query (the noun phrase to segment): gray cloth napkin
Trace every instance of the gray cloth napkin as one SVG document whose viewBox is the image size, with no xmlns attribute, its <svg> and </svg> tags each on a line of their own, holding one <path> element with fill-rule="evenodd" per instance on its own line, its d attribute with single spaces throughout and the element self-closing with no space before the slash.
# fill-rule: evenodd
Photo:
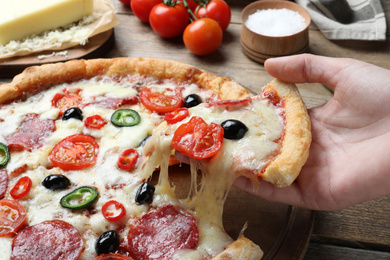
<svg viewBox="0 0 390 260">
<path fill-rule="evenodd" d="M 334 40 L 386 40 L 386 19 L 380 0 L 296 0 L 297 3 L 307 9 L 311 16 L 312 20 L 324 35 L 326 38 Z"/>
</svg>

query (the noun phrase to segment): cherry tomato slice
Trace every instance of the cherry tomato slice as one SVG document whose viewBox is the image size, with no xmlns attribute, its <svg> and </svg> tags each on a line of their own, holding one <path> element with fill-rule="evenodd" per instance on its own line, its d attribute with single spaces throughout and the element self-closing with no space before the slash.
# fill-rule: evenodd
<svg viewBox="0 0 390 260">
<path fill-rule="evenodd" d="M 141 103 L 148 109 L 155 112 L 160 113 L 166 113 L 171 112 L 178 108 L 182 106 L 183 98 L 180 89 L 165 89 L 164 92 L 159 92 L 148 87 L 144 87 L 141 91 L 140 95 Z"/>
<path fill-rule="evenodd" d="M 120 155 L 120 156 L 117 163 L 118 167 L 124 170 L 131 170 L 136 163 L 138 159 L 139 155 L 137 151 L 135 149 L 131 148 L 126 150 Z"/>
<path fill-rule="evenodd" d="M 99 115 L 92 115 L 94 116 L 87 117 L 84 122 L 84 125 L 88 128 L 96 129 L 100 129 L 107 123 L 104 118 L 103 118 Z"/>
<path fill-rule="evenodd" d="M 20 199 L 24 197 L 30 190 L 32 185 L 32 181 L 31 180 L 28 176 L 23 176 L 25 177 L 20 178 L 10 192 L 11 196 L 15 199 Z"/>
<path fill-rule="evenodd" d="M 165 120 L 166 120 L 168 124 L 174 124 L 180 121 L 181 121 L 187 117 L 188 117 L 189 113 L 189 111 L 187 108 L 181 107 L 183 108 L 179 108 L 169 113 L 165 116 Z"/>
<path fill-rule="evenodd" d="M 60 110 L 60 116 L 68 109 L 72 107 L 78 107 L 80 106 L 82 102 L 82 98 L 80 95 L 81 89 L 70 90 L 66 88 L 59 93 L 56 94 L 53 98 L 51 102 L 53 107 L 59 108 Z"/>
<path fill-rule="evenodd" d="M 102 254 L 92 260 L 132 260 L 134 259 L 127 256 L 116 253 L 111 253 L 109 254 Z"/>
<path fill-rule="evenodd" d="M 109 221 L 117 221 L 121 219 L 126 215 L 126 211 L 124 206 L 120 203 L 114 200 L 110 200 L 103 205 L 102 209 L 102 213 L 105 219 L 106 219 Z"/>
<path fill-rule="evenodd" d="M 6 199 L 2 199 L 0 202 L 0 237 L 9 237 L 15 234 L 23 225 L 27 219 L 27 213 L 23 206 L 18 202 L 14 200 Z"/>
<path fill-rule="evenodd" d="M 49 158 L 54 165 L 55 166 L 67 171 L 68 170 L 78 170 L 87 168 L 94 165 L 96 163 L 99 146 L 93 137 L 87 135 L 81 134 L 76 134 L 67 137 L 61 141 L 54 147 L 49 156 Z"/>
<path fill-rule="evenodd" d="M 172 147 L 183 154 L 189 157 L 197 159 L 203 159 L 208 158 L 216 154 L 222 147 L 224 131 L 222 127 L 218 124 L 213 123 L 207 124 L 201 117 L 193 116 L 188 123 L 183 124 L 177 128 L 174 134 L 172 141 Z"/>
</svg>

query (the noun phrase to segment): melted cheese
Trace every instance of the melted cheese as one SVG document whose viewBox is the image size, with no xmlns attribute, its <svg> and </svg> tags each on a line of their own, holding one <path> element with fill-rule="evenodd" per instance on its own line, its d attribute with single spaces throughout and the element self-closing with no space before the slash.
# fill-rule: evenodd
<svg viewBox="0 0 390 260">
<path fill-rule="evenodd" d="M 149 173 L 158 166 L 161 170 L 159 184 L 164 186 L 165 190 L 173 189 L 168 183 L 168 165 L 169 157 L 172 153 L 171 141 L 178 126 L 189 121 L 192 116 L 201 116 L 208 124 L 212 122 L 219 124 L 228 119 L 236 119 L 242 121 L 249 129 L 244 138 L 239 140 L 232 140 L 224 139 L 222 148 L 216 155 L 209 159 L 200 160 L 190 159 L 191 179 L 191 188 L 187 199 L 180 201 L 199 218 L 200 239 L 197 250 L 182 250 L 177 252 L 174 259 L 201 259 L 206 255 L 213 256 L 222 251 L 233 240 L 224 232 L 222 220 L 224 202 L 234 181 L 239 175 L 244 174 L 241 170 L 253 172 L 259 171 L 265 164 L 270 154 L 277 152 L 280 147 L 277 141 L 283 134 L 284 126 L 280 108 L 277 108 L 263 100 L 254 100 L 254 102 L 245 109 L 224 109 L 223 107 L 209 106 L 202 104 L 190 109 L 190 116 L 183 121 L 172 125 L 162 124 L 154 131 L 152 137 L 145 147 L 146 154 L 153 152 L 144 173 Z M 198 171 L 202 171 L 201 180 L 198 179 Z"/>
<path fill-rule="evenodd" d="M 61 219 L 73 225 L 82 234 L 85 246 L 81 259 L 91 259 L 96 257 L 95 244 L 97 237 L 106 230 L 115 229 L 126 223 L 129 218 L 137 217 L 147 212 L 150 207 L 157 207 L 167 203 L 171 203 L 186 207 L 199 217 L 200 243 L 196 250 L 185 250 L 177 252 L 176 259 L 203 259 L 217 254 L 233 241 L 224 231 L 220 219 L 216 222 L 211 221 L 212 217 L 201 210 L 201 196 L 207 192 L 194 191 L 198 199 L 192 204 L 185 200 L 177 200 L 174 188 L 170 185 L 168 167 L 171 154 L 170 137 L 159 137 L 157 142 L 147 142 L 148 147 L 154 143 L 155 154 L 131 173 L 119 169 L 116 164 L 121 151 L 130 148 L 135 148 L 141 155 L 143 151 L 139 144 L 146 136 L 150 135 L 163 118 L 156 114 L 148 112 L 141 105 L 137 104 L 128 107 L 138 111 L 141 116 L 141 123 L 133 127 L 116 127 L 111 124 L 107 124 L 99 130 L 85 128 L 81 120 L 70 119 L 66 121 L 56 120 L 56 131 L 45 140 L 44 146 L 31 152 L 13 152 L 7 167 L 9 173 L 26 163 L 29 170 L 19 176 L 10 178 L 9 189 L 14 186 L 20 177 L 29 176 L 33 183 L 32 188 L 26 198 L 18 201 L 26 208 L 28 215 L 28 225 L 34 225 L 46 220 Z M 56 86 L 29 98 L 25 101 L 2 106 L 0 110 L 0 128 L 5 130 L 0 134 L 0 142 L 5 143 L 5 137 L 16 132 L 25 115 L 32 112 L 40 114 L 40 119 L 58 119 L 59 109 L 51 107 L 51 101 L 55 94 L 66 88 L 72 89 L 79 88 L 83 89 L 80 93 L 85 101 L 104 99 L 105 97 L 120 98 L 137 95 L 136 85 L 125 81 L 118 83 L 109 79 L 92 79 Z M 58 168 L 52 168 L 48 156 L 55 145 L 67 136 L 80 133 L 93 136 L 100 145 L 97 164 L 89 169 L 65 172 Z M 86 186 L 95 186 L 99 191 L 99 198 L 94 205 L 94 212 L 83 210 L 79 212 L 66 209 L 59 204 L 61 198 L 77 187 Z M 136 205 L 135 200 L 136 190 L 140 184 L 151 177 L 158 166 L 161 170 L 152 205 Z M 116 200 L 124 205 L 127 213 L 123 220 L 119 223 L 108 222 L 101 214 L 101 209 L 105 202 L 112 199 Z M 71 187 L 62 191 L 52 191 L 45 188 L 41 183 L 44 178 L 52 174 L 65 174 L 71 181 Z M 84 118 L 97 114 L 101 115 L 108 123 L 114 110 L 94 105 L 88 105 L 82 109 Z M 0 248 L 6 248 L 0 255 L 1 260 L 10 259 L 12 238 L 0 238 Z M 201 96 L 203 100 L 217 100 L 209 91 L 203 91 L 195 84 L 191 84 L 186 90 L 195 92 Z M 223 199 L 211 203 L 219 206 L 218 217 L 222 215 Z M 209 190 L 206 196 L 212 196 L 211 186 L 205 184 L 205 190 Z M 124 228 L 121 233 L 122 238 L 127 235 L 128 229 Z M 227 189 L 230 184 L 217 189 Z"/>
<path fill-rule="evenodd" d="M 91 15 L 93 11 L 93 0 L 37 0 L 33 1 L 25 0 L 15 0 L 11 1 L 1 0 L 0 4 L 2 7 L 0 10 L 0 44 L 4 45 L 13 40 L 19 40 L 27 36 L 34 34 L 38 34 L 47 30 L 67 25 L 71 23 L 79 20 L 85 16 Z"/>
<path fill-rule="evenodd" d="M 18 179 L 23 176 L 29 176 L 33 183 L 32 188 L 25 199 L 19 201 L 26 208 L 28 216 L 28 225 L 34 225 L 46 220 L 61 219 L 73 225 L 82 234 L 85 246 L 81 259 L 91 259 L 96 257 L 95 244 L 97 237 L 106 230 L 122 228 L 121 237 L 127 237 L 128 227 L 123 228 L 128 219 L 141 216 L 151 208 L 168 203 L 172 203 L 188 209 L 197 218 L 200 237 L 196 250 L 178 250 L 173 259 L 184 259 L 199 260 L 212 257 L 224 250 L 233 241 L 224 230 L 222 221 L 223 207 L 226 197 L 235 178 L 243 172 L 260 170 L 270 154 L 280 148 L 276 141 L 283 133 L 283 121 L 279 115 L 281 111 L 264 101 L 256 100 L 243 111 L 239 109 L 228 110 L 203 104 L 190 109 L 190 116 L 199 115 L 208 123 L 214 122 L 219 124 L 226 119 L 239 119 L 250 128 L 242 140 L 230 140 L 224 139 L 222 149 L 212 159 L 202 160 L 190 160 L 191 178 L 191 186 L 186 199 L 178 199 L 169 178 L 169 160 L 173 153 L 171 143 L 174 132 L 180 124 L 187 122 L 190 118 L 173 125 L 161 124 L 163 117 L 145 110 L 141 104 L 126 106 L 139 112 L 141 116 L 141 123 L 133 127 L 116 127 L 111 124 L 107 124 L 99 130 L 86 128 L 81 120 L 70 119 L 66 121 L 56 120 L 56 131 L 45 140 L 43 147 L 32 151 L 13 152 L 6 171 L 11 172 L 24 164 L 28 164 L 28 171 L 16 177 L 10 177 L 9 189 L 14 186 Z M 2 106 L 0 110 L 0 127 L 3 131 L 0 135 L 0 142 L 6 143 L 4 138 L 16 132 L 25 115 L 32 112 L 40 114 L 41 119 L 57 119 L 60 111 L 50 105 L 54 95 L 65 88 L 72 89 L 80 88 L 83 100 L 92 103 L 107 98 L 123 98 L 137 95 L 136 84 L 124 79 L 119 83 L 108 78 L 84 80 L 70 84 L 63 84 L 42 92 L 23 101 Z M 55 145 L 67 136 L 80 133 L 92 136 L 98 141 L 100 147 L 96 165 L 83 170 L 65 172 L 51 165 L 48 156 Z M 95 202 L 93 213 L 87 210 L 71 211 L 62 207 L 59 202 L 61 198 L 75 188 L 81 186 L 95 186 L 99 191 L 99 199 Z M 161 170 L 152 203 L 141 205 L 135 204 L 135 195 L 139 185 L 150 178 L 158 167 Z M 120 153 L 127 148 L 135 148 L 142 156 L 135 170 L 130 173 L 119 169 L 116 164 Z M 105 202 L 113 199 L 124 205 L 127 213 L 123 220 L 117 223 L 107 221 L 100 212 Z M 40 184 L 44 178 L 51 174 L 65 174 L 71 181 L 71 188 L 60 191 L 50 191 Z M 98 114 L 108 122 L 114 110 L 92 104 L 82 108 L 84 118 Z M 204 91 L 195 84 L 184 87 L 184 96 L 195 92 L 201 96 L 203 100 L 215 101 L 216 97 L 208 91 Z M 9 259 L 12 238 L 0 238 L 0 248 L 6 248 L 0 255 L 0 260 Z M 140 142 L 153 133 L 144 148 L 139 146 Z M 170 82 L 161 87 L 175 87 Z M 156 84 L 153 80 L 147 79 L 148 84 Z"/>
</svg>

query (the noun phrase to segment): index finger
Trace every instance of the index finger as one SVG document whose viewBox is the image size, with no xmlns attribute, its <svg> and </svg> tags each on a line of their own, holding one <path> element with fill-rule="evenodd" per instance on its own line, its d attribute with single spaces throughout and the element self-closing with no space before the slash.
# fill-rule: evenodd
<svg viewBox="0 0 390 260">
<path fill-rule="evenodd" d="M 307 54 L 303 54 L 301 55 L 290 56 L 268 59 L 264 64 L 267 72 L 272 76 L 286 82 L 297 83 L 320 83 L 327 86 L 333 90 L 337 82 L 337 75 L 343 72 L 344 69 L 348 67 L 349 62 L 345 59 L 340 59 L 318 56 Z"/>
</svg>

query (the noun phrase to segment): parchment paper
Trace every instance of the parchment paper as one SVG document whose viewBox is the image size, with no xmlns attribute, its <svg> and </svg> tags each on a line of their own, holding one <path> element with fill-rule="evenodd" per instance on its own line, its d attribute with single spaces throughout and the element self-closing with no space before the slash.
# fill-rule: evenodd
<svg viewBox="0 0 390 260">
<path fill-rule="evenodd" d="M 12 41 L 4 46 L 0 46 L 0 59 L 8 58 L 16 56 L 22 56 L 47 50 L 64 50 L 77 45 L 84 45 L 88 42 L 88 38 L 110 29 L 119 24 L 119 22 L 116 16 L 116 11 L 110 0 L 94 0 L 94 12 L 91 16 L 85 17 L 80 21 L 65 27 L 48 31 L 38 35 L 33 35 L 19 41 Z"/>
</svg>

